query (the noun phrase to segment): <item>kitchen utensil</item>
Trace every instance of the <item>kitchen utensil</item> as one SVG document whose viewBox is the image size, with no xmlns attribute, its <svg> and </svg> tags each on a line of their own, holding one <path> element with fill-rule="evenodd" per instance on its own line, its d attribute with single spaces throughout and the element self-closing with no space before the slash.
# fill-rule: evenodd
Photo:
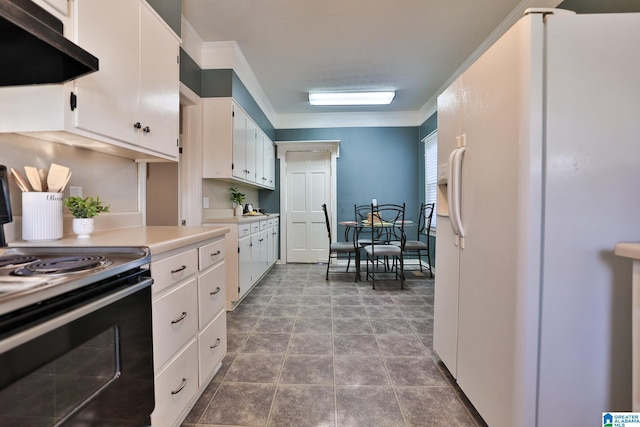
<svg viewBox="0 0 640 427">
<path fill-rule="evenodd" d="M 12 213 L 11 209 L 9 187 L 7 177 L 7 170 L 4 165 L 0 165 L 0 188 L 1 192 L 0 197 L 0 247 L 7 246 L 5 237 L 4 233 L 3 224 L 12 222 Z"/>
<path fill-rule="evenodd" d="M 70 170 L 62 186 L 59 190 L 59 192 L 63 192 L 66 187 L 66 186 L 68 183 L 72 174 L 72 173 Z"/>
<path fill-rule="evenodd" d="M 253 205 L 251 204 L 245 204 L 244 210 L 243 213 L 249 213 L 253 212 Z"/>
<path fill-rule="evenodd" d="M 70 171 L 67 167 L 55 163 L 51 163 L 48 174 L 47 179 L 47 184 L 49 192 L 60 192 L 60 190 L 65 184 Z"/>
<path fill-rule="evenodd" d="M 48 169 L 39 168 L 38 171 L 40 178 L 42 191 L 48 191 L 47 180 Z"/>
<path fill-rule="evenodd" d="M 37 168 L 30 166 L 24 166 L 25 173 L 28 180 L 30 184 L 34 191 L 38 191 L 38 192 L 42 191 L 41 180 Z"/>
<path fill-rule="evenodd" d="M 14 180 L 18 186 L 23 192 L 27 192 L 31 191 L 31 187 L 29 185 L 27 181 L 16 169 L 12 168 L 11 169 L 11 174 Z"/>
</svg>

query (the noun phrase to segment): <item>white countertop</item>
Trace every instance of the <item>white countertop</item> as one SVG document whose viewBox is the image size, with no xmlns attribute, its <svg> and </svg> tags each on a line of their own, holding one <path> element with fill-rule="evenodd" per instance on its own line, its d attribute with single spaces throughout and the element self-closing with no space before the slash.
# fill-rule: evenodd
<svg viewBox="0 0 640 427">
<path fill-rule="evenodd" d="M 207 226 L 147 226 L 93 231 L 89 239 L 78 239 L 74 236 L 65 236 L 61 239 L 41 242 L 29 242 L 25 241 L 11 242 L 9 246 L 33 247 L 70 246 L 83 247 L 106 246 L 148 246 L 152 255 L 161 253 L 206 240 L 224 235 L 229 232 L 229 228 L 222 226 L 217 227 Z"/>
<path fill-rule="evenodd" d="M 619 256 L 640 260 L 640 243 L 626 242 L 622 242 L 615 245 L 615 254 Z"/>
<path fill-rule="evenodd" d="M 203 224 L 214 224 L 235 223 L 250 222 L 262 220 L 266 220 L 272 218 L 278 217 L 280 216 L 279 212 L 274 214 L 270 214 L 248 215 L 239 216 L 217 217 L 213 217 L 203 218 Z"/>
</svg>

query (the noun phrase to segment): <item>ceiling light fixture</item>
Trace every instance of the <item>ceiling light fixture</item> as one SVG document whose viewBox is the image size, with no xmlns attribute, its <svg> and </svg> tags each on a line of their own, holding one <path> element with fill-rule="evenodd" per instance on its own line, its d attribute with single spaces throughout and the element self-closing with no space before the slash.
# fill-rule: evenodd
<svg viewBox="0 0 640 427">
<path fill-rule="evenodd" d="M 309 92 L 309 101 L 311 105 L 386 105 L 391 103 L 395 95 L 395 91 L 384 91 L 380 92 Z"/>
</svg>

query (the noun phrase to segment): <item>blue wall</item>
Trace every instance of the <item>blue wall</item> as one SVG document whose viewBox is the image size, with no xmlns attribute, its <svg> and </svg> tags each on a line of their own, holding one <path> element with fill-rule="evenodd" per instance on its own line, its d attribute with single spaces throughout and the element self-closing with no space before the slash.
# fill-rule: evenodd
<svg viewBox="0 0 640 427">
<path fill-rule="evenodd" d="M 276 141 L 340 140 L 340 156 L 337 160 L 337 204 L 336 211 L 338 220 L 352 220 L 354 216 L 353 208 L 355 204 L 370 204 L 372 198 L 377 198 L 379 203 L 406 203 L 407 219 L 417 220 L 420 203 L 419 184 L 421 177 L 425 175 L 419 170 L 420 145 L 418 136 L 418 127 L 366 127 L 358 128 L 276 129 Z M 344 231 L 339 228 L 338 233 Z"/>
<path fill-rule="evenodd" d="M 148 0 L 148 2 L 152 7 L 167 23 L 179 37 L 181 34 L 181 6 L 182 0 Z"/>
</svg>

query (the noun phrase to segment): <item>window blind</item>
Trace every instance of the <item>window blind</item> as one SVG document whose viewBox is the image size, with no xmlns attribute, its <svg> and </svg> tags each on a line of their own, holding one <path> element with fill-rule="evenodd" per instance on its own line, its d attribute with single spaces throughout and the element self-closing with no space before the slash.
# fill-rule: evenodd
<svg viewBox="0 0 640 427">
<path fill-rule="evenodd" d="M 434 132 L 424 139 L 425 149 L 425 203 L 434 203 L 434 207 L 436 206 L 437 200 L 437 132 Z M 436 215 L 434 214 L 432 218 L 432 222 L 431 224 L 432 228 L 436 228 Z M 435 207 L 434 212 L 436 211 Z"/>
</svg>

